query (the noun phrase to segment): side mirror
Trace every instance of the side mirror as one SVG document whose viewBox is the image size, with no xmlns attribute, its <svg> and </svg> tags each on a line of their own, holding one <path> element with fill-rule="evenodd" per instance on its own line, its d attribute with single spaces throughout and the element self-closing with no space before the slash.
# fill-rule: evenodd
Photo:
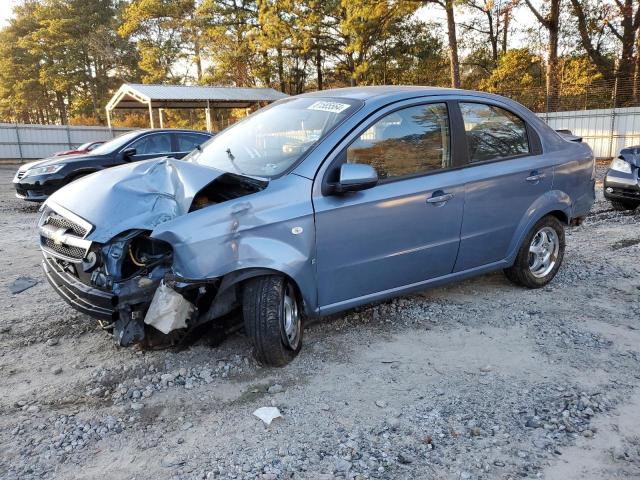
<svg viewBox="0 0 640 480">
<path fill-rule="evenodd" d="M 341 166 L 338 184 L 337 182 L 334 187 L 335 193 L 341 193 L 359 191 L 374 187 L 378 182 L 378 176 L 376 170 L 368 164 L 345 163 Z"/>
<path fill-rule="evenodd" d="M 135 156 L 137 152 L 135 148 L 127 148 L 121 152 L 122 154 L 122 156 L 125 161 L 128 161 L 132 158 L 131 157 Z"/>
</svg>

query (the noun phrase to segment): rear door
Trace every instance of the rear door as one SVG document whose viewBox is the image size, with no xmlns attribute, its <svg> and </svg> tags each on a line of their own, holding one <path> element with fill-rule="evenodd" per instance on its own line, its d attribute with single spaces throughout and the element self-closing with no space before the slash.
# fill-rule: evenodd
<svg viewBox="0 0 640 480">
<path fill-rule="evenodd" d="M 551 189 L 553 178 L 553 162 L 542 154 L 536 132 L 518 116 L 505 108 L 489 102 L 467 102 L 459 101 L 466 135 L 469 165 L 464 169 L 465 185 L 465 202 L 461 236 L 460 249 L 454 271 L 458 272 L 505 260 L 517 228 L 527 211 L 536 200 Z"/>
<path fill-rule="evenodd" d="M 452 139 L 447 103 L 439 102 L 386 110 L 378 114 L 343 143 L 325 178 L 334 181 L 343 162 L 371 164 L 376 170 L 380 179 L 379 185 L 367 190 L 340 195 L 320 194 L 314 189 L 314 203 L 316 226 L 318 293 L 322 313 L 330 313 L 430 279 L 451 273 L 457 255 L 464 200 L 464 185 L 460 183 L 454 167 L 456 163 L 452 149 Z"/>
</svg>

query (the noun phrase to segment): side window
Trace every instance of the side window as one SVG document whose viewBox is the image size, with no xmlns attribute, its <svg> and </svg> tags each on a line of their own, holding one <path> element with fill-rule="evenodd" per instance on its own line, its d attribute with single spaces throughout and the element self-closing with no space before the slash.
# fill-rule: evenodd
<svg viewBox="0 0 640 480">
<path fill-rule="evenodd" d="M 450 139 L 448 115 L 446 104 L 438 103 L 410 107 L 388 114 L 370 127 L 353 143 L 347 149 L 347 163 L 367 163 L 375 168 L 380 179 L 392 178 L 443 169 L 450 167 Z"/>
<path fill-rule="evenodd" d="M 208 137 L 203 135 L 195 134 L 179 133 L 181 134 L 176 134 L 177 142 L 177 152 L 189 152 L 193 150 L 198 146 L 208 140 Z"/>
<path fill-rule="evenodd" d="M 172 151 L 171 146 L 171 139 L 170 134 L 155 134 L 151 135 L 148 135 L 142 138 L 130 145 L 130 148 L 136 148 L 136 155 L 143 155 L 161 153 L 169 153 Z"/>
<path fill-rule="evenodd" d="M 527 136 L 525 123 L 517 116 L 499 107 L 476 103 L 459 103 L 465 127 L 470 162 L 479 162 L 521 155 L 529 153 L 529 144 Z"/>
</svg>

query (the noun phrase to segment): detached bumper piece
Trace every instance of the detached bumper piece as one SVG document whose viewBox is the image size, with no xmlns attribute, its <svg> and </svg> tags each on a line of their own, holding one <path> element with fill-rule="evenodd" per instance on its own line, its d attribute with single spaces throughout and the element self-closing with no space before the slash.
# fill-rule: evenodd
<svg viewBox="0 0 640 480">
<path fill-rule="evenodd" d="M 186 319 L 190 318 L 194 312 L 195 306 L 180 294 L 171 288 L 163 281 L 157 289 L 144 319 L 144 323 L 150 325 L 165 334 L 178 329 L 187 328 Z"/>
</svg>

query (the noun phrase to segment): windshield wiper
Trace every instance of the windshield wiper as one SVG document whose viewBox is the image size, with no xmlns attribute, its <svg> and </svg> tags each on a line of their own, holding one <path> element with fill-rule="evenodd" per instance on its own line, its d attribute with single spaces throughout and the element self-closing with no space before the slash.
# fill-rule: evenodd
<svg viewBox="0 0 640 480">
<path fill-rule="evenodd" d="M 237 164 L 235 161 L 235 157 L 232 153 L 230 148 L 227 148 L 226 152 L 230 162 L 237 171 L 239 173 L 242 175 L 247 175 L 248 177 L 248 174 L 241 169 Z"/>
</svg>

